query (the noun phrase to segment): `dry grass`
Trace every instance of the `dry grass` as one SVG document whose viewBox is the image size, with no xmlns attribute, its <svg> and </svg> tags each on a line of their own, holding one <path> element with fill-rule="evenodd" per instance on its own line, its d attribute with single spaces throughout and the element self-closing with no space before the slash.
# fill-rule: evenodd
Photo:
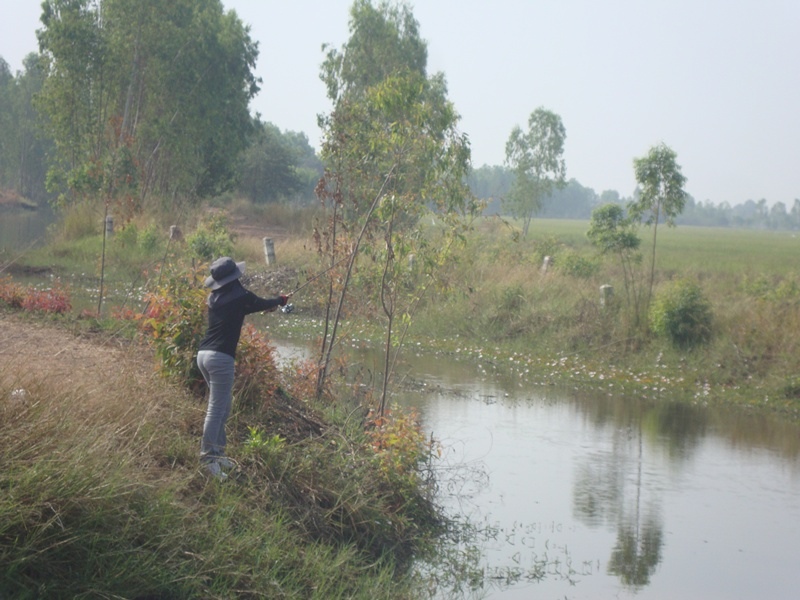
<svg viewBox="0 0 800 600">
<path fill-rule="evenodd" d="M 136 597 L 205 598 L 271 597 L 336 598 L 414 597 L 413 580 L 403 575 L 402 565 L 421 541 L 424 504 L 404 495 L 383 477 L 365 438 L 315 419 L 304 404 L 283 396 L 254 408 L 238 407 L 230 421 L 230 452 L 240 462 L 239 475 L 223 485 L 205 476 L 196 460 L 205 405 L 203 400 L 167 383 L 156 374 L 151 353 L 134 344 L 114 345 L 100 338 L 84 339 L 63 330 L 0 312 L 0 323 L 8 340 L 0 354 L 0 533 L 0 598 Z M 266 433 L 264 446 L 248 438 L 252 427 Z"/>
</svg>

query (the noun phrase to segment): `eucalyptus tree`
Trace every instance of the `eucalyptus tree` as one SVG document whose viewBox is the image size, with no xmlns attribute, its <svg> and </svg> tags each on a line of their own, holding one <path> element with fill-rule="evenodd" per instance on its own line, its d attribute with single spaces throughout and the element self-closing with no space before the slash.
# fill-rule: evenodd
<svg viewBox="0 0 800 600">
<path fill-rule="evenodd" d="M 641 316 L 640 293 L 637 287 L 637 266 L 641 261 L 641 255 L 639 249 L 641 241 L 635 231 L 636 225 L 625 213 L 624 209 L 620 204 L 608 203 L 597 208 L 592 212 L 589 229 L 586 234 L 592 245 L 596 247 L 602 254 L 618 256 L 623 275 L 626 303 L 632 310 L 634 326 L 638 324 Z"/>
<path fill-rule="evenodd" d="M 677 154 L 670 148 L 662 143 L 651 148 L 645 156 L 633 160 L 634 170 L 639 190 L 638 197 L 629 203 L 628 211 L 631 218 L 647 225 L 653 225 L 652 250 L 647 301 L 646 306 L 650 303 L 654 281 L 656 250 L 658 225 L 662 216 L 667 226 L 674 226 L 675 219 L 683 210 L 687 196 L 683 188 L 686 181 L 677 162 Z"/>
<path fill-rule="evenodd" d="M 540 107 L 529 116 L 527 131 L 523 131 L 518 125 L 514 127 L 506 143 L 505 154 L 505 162 L 512 170 L 515 177 L 514 182 L 503 204 L 511 215 L 522 220 L 523 226 L 522 236 L 527 235 L 533 216 L 541 210 L 544 199 L 557 187 L 563 187 L 565 183 L 566 168 L 563 156 L 566 131 L 561 119 L 557 114 Z"/>
<path fill-rule="evenodd" d="M 323 130 L 322 157 L 327 170 L 319 188 L 322 198 L 331 208 L 331 221 L 319 237 L 332 266 L 348 255 L 339 289 L 329 288 L 329 319 L 321 347 L 318 392 L 324 385 L 342 311 L 359 252 L 369 255 L 359 277 L 368 299 L 386 318 L 385 360 L 380 409 L 384 408 L 391 369 L 414 310 L 430 287 L 465 223 L 462 217 L 475 207 L 465 181 L 471 160 L 468 140 L 458 129 L 459 116 L 449 99 L 443 74 L 427 75 L 427 46 L 419 32 L 419 25 L 408 5 L 383 2 L 376 7 L 368 0 L 355 0 L 350 12 L 350 37 L 341 49 L 327 48 L 321 72 L 333 109 L 319 120 Z M 399 335 L 396 328 L 398 319 L 403 324 Z"/>
<path fill-rule="evenodd" d="M 237 155 L 245 146 L 251 122 L 247 104 L 259 88 L 253 72 L 258 47 L 234 12 L 224 12 L 221 0 L 47 0 L 42 3 L 42 28 L 37 32 L 46 76 L 39 102 L 58 150 L 59 163 L 50 180 L 72 196 L 95 196 L 109 201 L 121 198 L 136 209 L 151 193 L 170 198 L 214 194 L 231 184 Z"/>
</svg>

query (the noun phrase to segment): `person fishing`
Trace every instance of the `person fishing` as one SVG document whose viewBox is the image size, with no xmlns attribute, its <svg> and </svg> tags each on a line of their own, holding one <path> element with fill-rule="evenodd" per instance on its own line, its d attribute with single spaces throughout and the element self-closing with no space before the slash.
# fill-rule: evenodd
<svg viewBox="0 0 800 600">
<path fill-rule="evenodd" d="M 203 284 L 212 291 L 207 298 L 208 312 L 208 323 L 205 335 L 200 343 L 197 355 L 197 364 L 209 389 L 208 405 L 204 423 L 200 454 L 201 463 L 212 476 L 222 479 L 228 477 L 222 469 L 230 469 L 235 465 L 225 454 L 226 440 L 225 425 L 231 409 L 235 358 L 245 316 L 252 313 L 275 310 L 279 306 L 286 306 L 288 295 L 281 295 L 274 298 L 263 298 L 246 289 L 240 281 L 245 269 L 245 262 L 236 262 L 228 256 L 216 259 L 210 266 L 210 275 Z"/>
</svg>

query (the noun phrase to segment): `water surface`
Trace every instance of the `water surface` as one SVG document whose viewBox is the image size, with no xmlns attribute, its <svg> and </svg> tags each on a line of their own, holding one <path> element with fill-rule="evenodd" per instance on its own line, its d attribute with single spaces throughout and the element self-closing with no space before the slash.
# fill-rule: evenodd
<svg viewBox="0 0 800 600">
<path fill-rule="evenodd" d="M 474 597 L 575 599 L 621 598 L 654 599 L 729 599 L 794 598 L 800 586 L 795 550 L 800 539 L 800 427 L 776 419 L 734 411 L 618 396 L 606 391 L 594 394 L 549 388 L 486 374 L 472 364 L 441 356 L 412 356 L 402 368 L 406 380 L 414 379 L 414 389 L 394 396 L 397 402 L 419 408 L 425 429 L 441 442 L 442 456 L 434 461 L 441 483 L 441 501 L 452 515 L 466 516 L 481 532 L 474 541 L 481 553 L 474 566 L 482 573 L 482 585 Z M 377 371 L 380 359 L 358 351 L 355 362 Z"/>
</svg>

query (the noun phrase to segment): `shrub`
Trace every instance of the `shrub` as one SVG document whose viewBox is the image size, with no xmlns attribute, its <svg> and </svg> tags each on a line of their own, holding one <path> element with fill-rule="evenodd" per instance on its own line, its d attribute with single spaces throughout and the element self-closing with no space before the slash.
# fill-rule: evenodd
<svg viewBox="0 0 800 600">
<path fill-rule="evenodd" d="M 598 262 L 586 258 L 574 252 L 567 252 L 557 256 L 556 265 L 556 269 L 561 272 L 576 278 L 585 279 L 590 278 L 599 271 L 599 266 Z"/>
<path fill-rule="evenodd" d="M 33 311 L 52 314 L 64 314 L 70 311 L 72 307 L 69 293 L 63 288 L 59 286 L 54 287 L 46 290 L 29 289 L 22 303 L 22 309 L 29 311 Z"/>
<path fill-rule="evenodd" d="M 434 449 L 432 443 L 426 437 L 420 426 L 419 417 L 415 409 L 402 409 L 396 405 L 381 416 L 370 414 L 368 421 L 371 425 L 368 433 L 380 471 L 395 489 L 406 493 L 409 499 L 419 490 L 422 464 L 427 460 Z"/>
<path fill-rule="evenodd" d="M 245 322 L 236 355 L 236 371 L 235 392 L 239 401 L 245 405 L 263 409 L 265 404 L 274 397 L 279 386 L 279 374 L 275 357 L 275 347 L 251 324 Z"/>
<path fill-rule="evenodd" d="M 160 363 L 161 374 L 170 377 L 176 377 L 190 385 L 199 380 L 201 376 L 194 360 L 198 345 L 205 328 L 205 307 L 206 291 L 195 284 L 192 277 L 176 276 L 169 279 L 160 288 L 146 296 L 147 305 L 142 322 L 142 329 L 150 336 Z"/>
<path fill-rule="evenodd" d="M 711 339 L 713 314 L 710 302 L 706 299 L 700 287 L 696 283 L 685 280 L 680 280 L 672 284 L 662 293 L 657 296 L 650 309 L 650 321 L 653 331 L 657 334 L 667 338 L 677 347 L 685 349 L 706 343 Z"/>
<path fill-rule="evenodd" d="M 150 224 L 141 231 L 138 236 L 138 245 L 146 252 L 151 252 L 155 250 L 159 241 L 159 234 L 158 229 L 155 224 Z"/>
<path fill-rule="evenodd" d="M 199 225 L 193 234 L 187 236 L 187 243 L 192 252 L 197 258 L 210 262 L 215 258 L 222 256 L 228 256 L 232 254 L 234 239 L 227 229 L 227 222 L 224 215 L 218 213 L 210 216 Z"/>
<path fill-rule="evenodd" d="M 8 305 L 9 307 L 17 309 L 21 308 L 25 297 L 25 290 L 20 284 L 16 283 L 9 278 L 0 279 L 0 301 Z"/>
<path fill-rule="evenodd" d="M 150 338 L 160 362 L 160 371 L 164 376 L 176 379 L 191 388 L 201 384 L 202 378 L 195 359 L 200 341 L 205 331 L 207 290 L 196 285 L 192 276 L 180 275 L 171 278 L 160 288 L 146 297 L 147 305 L 142 321 L 142 329 Z M 280 383 L 274 346 L 250 324 L 244 324 L 236 358 L 236 376 L 234 392 L 242 403 L 253 408 L 263 408 L 264 404 L 275 395 Z"/>
<path fill-rule="evenodd" d="M 60 285 L 44 290 L 38 290 L 32 287 L 25 287 L 12 281 L 10 278 L 0 280 L 0 302 L 4 303 L 11 308 L 50 314 L 64 314 L 70 311 L 72 307 L 69 291 Z"/>
<path fill-rule="evenodd" d="M 125 248 L 132 248 L 136 246 L 139 233 L 136 224 L 131 222 L 127 224 L 116 232 L 114 239 L 115 244 Z"/>
</svg>

